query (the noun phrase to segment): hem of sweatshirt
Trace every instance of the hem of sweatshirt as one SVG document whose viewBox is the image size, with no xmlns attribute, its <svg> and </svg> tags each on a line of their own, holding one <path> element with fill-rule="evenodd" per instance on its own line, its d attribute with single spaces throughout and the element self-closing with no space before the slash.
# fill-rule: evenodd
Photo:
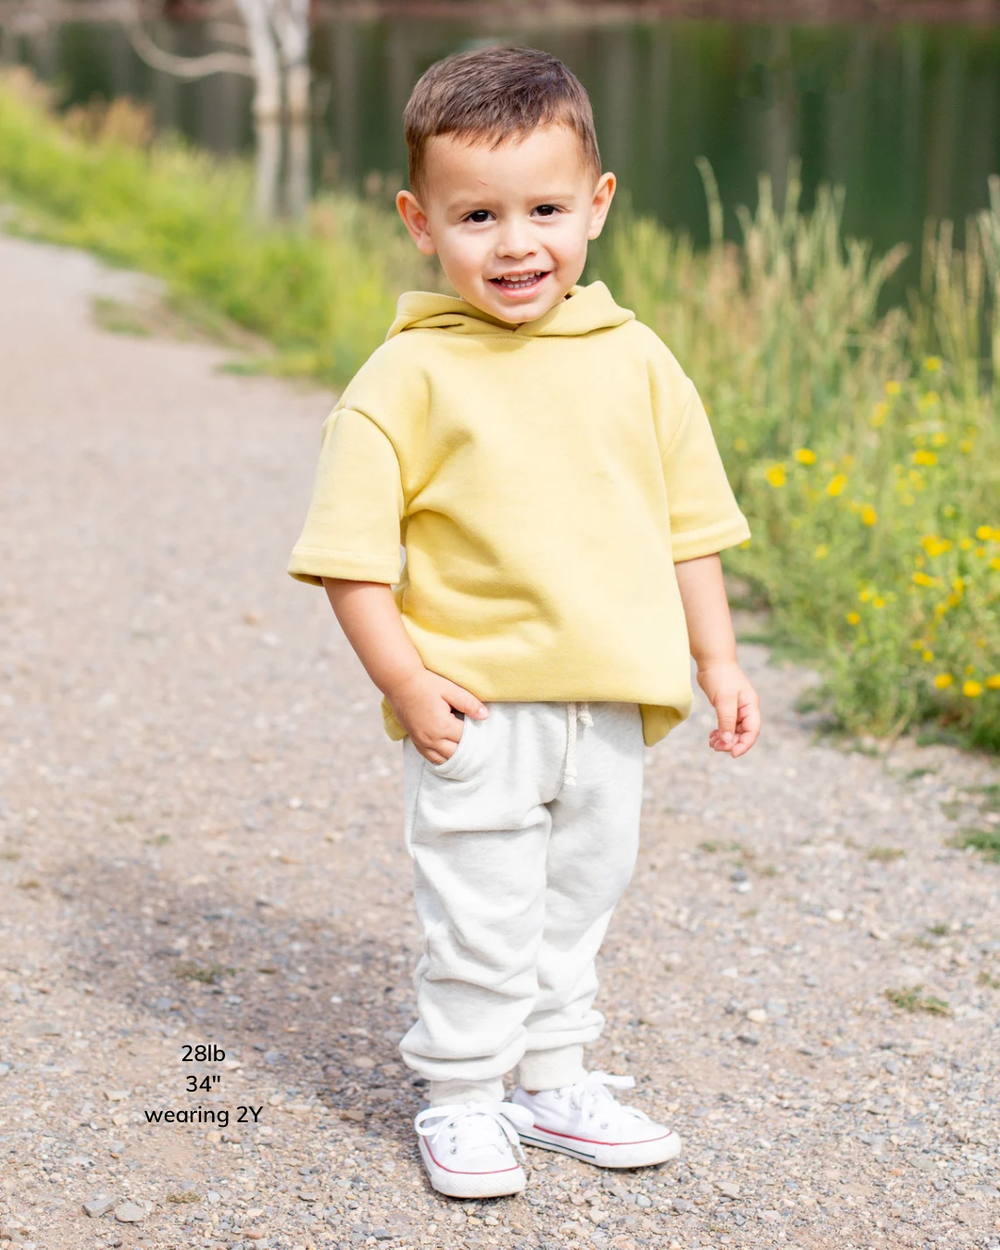
<svg viewBox="0 0 1000 1250">
<path fill-rule="evenodd" d="M 296 547 L 291 554 L 287 571 L 292 578 L 307 584 L 320 586 L 324 577 L 348 580 L 380 582 L 391 585 L 397 584 L 400 576 L 400 565 L 398 560 L 391 561 L 358 553 L 331 551 L 310 548 Z"/>
<path fill-rule="evenodd" d="M 741 513 L 738 518 L 729 518 L 714 525 L 686 533 L 671 534 L 671 551 L 673 562 L 677 563 L 717 553 L 725 549 L 739 544 L 750 539 L 751 535 L 748 523 Z"/>
</svg>

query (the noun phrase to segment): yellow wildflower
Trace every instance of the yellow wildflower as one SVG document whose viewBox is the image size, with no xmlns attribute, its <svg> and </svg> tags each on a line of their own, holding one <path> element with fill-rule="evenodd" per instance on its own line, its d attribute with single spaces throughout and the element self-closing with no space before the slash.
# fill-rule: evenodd
<svg viewBox="0 0 1000 1250">
<path fill-rule="evenodd" d="M 817 458 L 815 452 L 808 448 L 798 448 L 793 454 L 795 459 L 800 463 L 806 465 L 811 465 L 815 463 Z"/>
<path fill-rule="evenodd" d="M 937 462 L 937 457 L 935 453 L 923 449 L 919 449 L 913 453 L 912 459 L 915 464 L 923 466 L 934 466 Z"/>
<path fill-rule="evenodd" d="M 940 358 L 936 356 L 929 356 L 924 361 L 924 368 L 929 372 L 935 372 L 940 370 L 942 362 Z"/>
<path fill-rule="evenodd" d="M 974 555 L 978 558 L 983 558 L 986 554 L 986 549 L 983 545 L 975 548 Z"/>
<path fill-rule="evenodd" d="M 966 582 L 964 578 L 957 576 L 952 581 L 952 586 L 953 590 L 959 593 L 963 592 L 966 586 Z"/>
<path fill-rule="evenodd" d="M 871 419 L 871 423 L 873 427 L 878 428 L 884 424 L 889 411 L 889 404 L 885 401 L 879 401 L 873 408 Z"/>
<path fill-rule="evenodd" d="M 963 439 L 958 444 L 959 448 L 963 453 L 967 454 L 971 453 L 973 446 L 972 439 Z"/>
<path fill-rule="evenodd" d="M 925 573 L 920 571 L 912 573 L 912 580 L 917 586 L 929 587 L 935 585 L 935 580 Z"/>
<path fill-rule="evenodd" d="M 973 540 L 966 536 L 963 536 L 958 543 L 960 550 L 967 551 L 973 547 Z"/>
<path fill-rule="evenodd" d="M 940 397 L 938 393 L 932 390 L 921 396 L 918 402 L 918 408 L 922 411 L 926 411 L 935 405 L 940 401 Z"/>
<path fill-rule="evenodd" d="M 766 472 L 765 476 L 770 485 L 775 488 L 780 488 L 786 483 L 786 475 L 784 466 L 780 464 L 771 466 Z"/>
<path fill-rule="evenodd" d="M 828 547 L 824 544 L 820 544 L 815 549 L 813 554 L 815 559 L 825 559 L 828 554 Z"/>
<path fill-rule="evenodd" d="M 983 693 L 983 685 L 977 681 L 973 680 L 968 680 L 963 684 L 962 691 L 963 695 L 970 699 L 978 697 Z"/>
<path fill-rule="evenodd" d="M 953 678 L 951 674 L 947 673 L 939 673 L 934 678 L 934 686 L 939 689 L 946 689 L 953 684 Z"/>
<path fill-rule="evenodd" d="M 865 589 L 860 591 L 858 597 L 861 602 L 869 602 L 872 597 L 871 591 Z"/>
<path fill-rule="evenodd" d="M 948 551 L 952 545 L 951 540 L 943 539 L 933 535 L 928 535 L 921 538 L 921 545 L 928 555 L 932 557 L 942 554 Z"/>
<path fill-rule="evenodd" d="M 959 605 L 961 601 L 961 595 L 955 592 L 949 594 L 946 601 L 950 607 L 955 607 Z"/>
<path fill-rule="evenodd" d="M 855 610 L 847 614 L 846 617 L 847 622 L 852 625 L 856 625 L 860 623 L 861 617 Z"/>
<path fill-rule="evenodd" d="M 929 649 L 925 649 L 922 653 L 921 657 L 924 662 L 929 662 L 933 661 L 934 657 L 934 652 Z"/>
<path fill-rule="evenodd" d="M 986 678 L 985 685 L 988 689 L 995 690 L 1000 690 L 1000 673 L 996 673 Z"/>
<path fill-rule="evenodd" d="M 861 519 L 866 526 L 874 526 L 878 520 L 878 515 L 876 509 L 870 504 L 865 504 L 861 511 Z"/>
<path fill-rule="evenodd" d="M 985 525 L 980 525 L 975 532 L 975 537 L 981 541 L 988 541 L 994 537 L 994 533 L 992 527 Z"/>
<path fill-rule="evenodd" d="M 873 605 L 875 609 L 879 609 L 884 608 L 886 601 L 883 597 L 875 597 L 873 601 Z"/>
<path fill-rule="evenodd" d="M 940 447 L 946 445 L 949 436 L 943 431 L 938 431 L 931 435 L 931 444 L 936 447 Z"/>
<path fill-rule="evenodd" d="M 901 385 L 899 381 L 893 379 L 886 382 L 884 387 L 886 395 L 894 396 L 899 394 L 901 390 Z"/>
<path fill-rule="evenodd" d="M 948 604 L 940 602 L 935 605 L 934 610 L 935 616 L 939 618 L 944 616 L 948 610 Z"/>
<path fill-rule="evenodd" d="M 946 517 L 950 518 L 955 516 L 956 512 L 956 507 L 952 504 L 945 504 L 942 509 L 942 514 Z"/>
<path fill-rule="evenodd" d="M 826 488 L 827 494 L 833 497 L 839 496 L 844 489 L 847 483 L 847 476 L 842 473 L 838 473 L 831 479 Z"/>
<path fill-rule="evenodd" d="M 1000 571 L 1000 557 L 994 557 L 990 562 L 989 567 L 993 570 Z"/>
<path fill-rule="evenodd" d="M 975 671 L 975 666 L 971 664 L 967 664 L 964 668 L 964 673 L 967 677 L 972 675 Z"/>
<path fill-rule="evenodd" d="M 748 548 L 751 544 L 751 539 L 748 538 L 740 543 L 738 545 L 740 549 L 744 549 Z"/>
</svg>

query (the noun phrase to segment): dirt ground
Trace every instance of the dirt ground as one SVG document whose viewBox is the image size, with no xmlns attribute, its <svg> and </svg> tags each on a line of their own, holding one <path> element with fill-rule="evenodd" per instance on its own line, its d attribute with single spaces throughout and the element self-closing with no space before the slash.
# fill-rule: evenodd
<svg viewBox="0 0 1000 1250">
<path fill-rule="evenodd" d="M 412 1016 L 411 970 L 419 947 L 401 832 L 401 751 L 383 733 L 377 696 L 319 592 L 292 582 L 283 569 L 304 514 L 329 393 L 221 370 L 228 353 L 205 344 L 111 334 L 95 325 L 93 299 L 148 299 L 150 284 L 75 253 L 0 237 L 0 553 L 0 1245 L 52 1250 L 123 1246 L 296 1250 L 321 1247 L 708 1248 L 1000 1247 L 1000 867 L 947 844 L 958 827 L 1000 821 L 996 761 L 902 741 L 884 759 L 826 739 L 793 706 L 811 675 L 742 649 L 765 703 L 765 732 L 753 753 L 735 762 L 707 750 L 707 706 L 648 754 L 641 863 L 602 952 L 600 1001 L 609 1025 L 588 1062 L 638 1080 L 627 1101 L 670 1120 L 686 1142 L 681 1161 L 659 1168 L 609 1174 L 536 1150 L 523 1197 L 459 1204 L 429 1190 L 411 1127 L 421 1090 L 395 1049 Z"/>
</svg>

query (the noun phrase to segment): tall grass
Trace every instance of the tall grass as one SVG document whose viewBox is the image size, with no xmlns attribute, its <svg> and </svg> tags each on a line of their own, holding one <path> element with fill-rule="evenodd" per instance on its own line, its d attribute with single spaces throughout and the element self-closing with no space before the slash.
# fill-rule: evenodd
<svg viewBox="0 0 1000 1250">
<path fill-rule="evenodd" d="M 965 252 L 955 249 L 950 222 L 927 227 L 920 282 L 907 307 L 878 312 L 883 285 L 904 257 L 903 246 L 876 257 L 869 245 L 842 235 L 843 189 L 821 188 L 811 212 L 801 211 L 798 166 L 792 165 L 784 208 L 777 211 L 768 179 L 760 178 L 757 210 L 739 209 L 740 241 L 723 240 L 721 203 L 710 169 L 702 163 L 712 237 L 706 251 L 619 205 L 590 269 L 667 342 L 703 393 L 735 488 L 753 529 L 753 541 L 727 556 L 730 567 L 746 576 L 772 610 L 773 631 L 817 657 L 825 674 L 824 699 L 834 719 L 849 730 L 890 736 L 931 721 L 970 743 L 1000 751 L 1000 179 L 990 180 L 991 208 L 969 224 Z M 299 227 L 260 224 L 250 214 L 250 172 L 243 162 L 214 160 L 173 138 L 152 139 L 144 113 L 121 103 L 54 118 L 36 87 L 0 78 L 0 196 L 21 206 L 21 227 L 163 276 L 178 292 L 198 298 L 275 344 L 274 368 L 344 383 L 383 337 L 400 290 L 437 284 L 388 205 L 340 194 L 320 196 Z"/>
<path fill-rule="evenodd" d="M 229 318 L 270 340 L 278 351 L 272 367 L 340 383 L 351 375 L 382 338 L 394 314 L 397 291 L 428 282 L 428 267 L 386 205 L 346 195 L 324 195 L 311 204 L 306 222 L 296 229 L 256 222 L 250 212 L 252 173 L 245 161 L 220 161 L 174 136 L 153 139 L 145 110 L 126 100 L 74 110 L 59 120 L 49 112 L 44 90 L 22 74 L 0 77 L 0 194 L 30 209 L 21 226 L 51 240 L 92 250 L 112 261 L 140 268 L 166 279 L 174 291 L 206 302 Z"/>
<path fill-rule="evenodd" d="M 800 184 L 793 164 L 784 210 L 775 210 L 769 181 L 761 178 L 757 211 L 739 210 L 742 241 L 728 244 L 721 236 L 721 207 L 710 169 L 702 165 L 712 228 L 712 245 L 703 253 L 646 218 L 626 217 L 613 232 L 600 263 L 615 292 L 669 343 L 702 390 L 754 539 L 728 560 L 760 589 L 771 609 L 774 630 L 824 660 L 826 698 L 837 720 L 851 730 L 890 736 L 927 719 L 952 728 L 968 742 L 1000 750 L 1000 262 L 1000 179 L 990 180 L 991 208 L 969 224 L 965 253 L 955 250 L 950 223 L 927 227 L 920 285 L 908 308 L 877 313 L 882 286 L 904 257 L 902 246 L 881 257 L 841 233 L 844 191 L 821 188 L 811 214 L 799 210 Z"/>
</svg>

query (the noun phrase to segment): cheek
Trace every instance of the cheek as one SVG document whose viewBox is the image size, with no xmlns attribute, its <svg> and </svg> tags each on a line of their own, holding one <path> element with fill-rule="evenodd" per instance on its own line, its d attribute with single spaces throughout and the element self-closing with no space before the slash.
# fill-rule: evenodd
<svg viewBox="0 0 1000 1250">
<path fill-rule="evenodd" d="M 464 237 L 451 237 L 445 241 L 444 246 L 439 251 L 442 261 L 457 271 L 472 273 L 481 269 L 488 249 L 481 240 Z"/>
</svg>

